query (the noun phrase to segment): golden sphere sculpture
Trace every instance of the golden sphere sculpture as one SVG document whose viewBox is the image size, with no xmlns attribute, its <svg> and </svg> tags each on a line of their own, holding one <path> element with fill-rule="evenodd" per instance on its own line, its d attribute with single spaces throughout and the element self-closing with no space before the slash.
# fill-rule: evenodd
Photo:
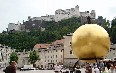
<svg viewBox="0 0 116 73">
<path fill-rule="evenodd" d="M 102 27 L 96 24 L 86 24 L 81 26 L 73 33 L 72 40 L 72 49 L 74 54 L 81 60 L 85 62 L 92 63 L 92 62 L 96 62 L 96 60 L 104 59 L 102 58 L 105 56 L 106 56 L 110 48 L 110 40 L 109 35 L 106 30 Z"/>
</svg>

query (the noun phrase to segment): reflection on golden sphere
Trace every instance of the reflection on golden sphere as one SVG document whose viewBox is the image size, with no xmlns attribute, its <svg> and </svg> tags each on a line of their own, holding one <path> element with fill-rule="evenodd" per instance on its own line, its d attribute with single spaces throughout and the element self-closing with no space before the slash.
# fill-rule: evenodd
<svg viewBox="0 0 116 73">
<path fill-rule="evenodd" d="M 106 55 L 107 55 L 108 52 L 110 48 L 110 39 L 108 34 L 106 30 L 102 27 L 96 24 L 87 24 L 83 25 L 76 30 L 73 34 L 72 39 L 72 48 L 75 55 L 80 59 L 86 59 L 81 61 L 90 62 L 94 62 L 96 61 L 95 58 L 101 58 L 102 58 Z M 87 59 L 91 59 L 93 60 L 87 60 Z M 91 58 L 94 58 L 94 59 L 93 59 Z"/>
</svg>

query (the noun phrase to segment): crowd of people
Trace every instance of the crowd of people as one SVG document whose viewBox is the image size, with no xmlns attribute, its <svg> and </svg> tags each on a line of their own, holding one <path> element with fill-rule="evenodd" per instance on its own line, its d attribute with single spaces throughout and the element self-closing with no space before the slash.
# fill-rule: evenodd
<svg viewBox="0 0 116 73">
<path fill-rule="evenodd" d="M 85 69 L 85 73 L 116 73 L 116 61 L 112 61 L 108 60 L 110 61 L 104 61 L 102 60 L 96 63 L 93 63 L 89 64 L 91 63 L 86 63 L 84 67 Z M 72 72 L 71 71 L 70 69 L 70 73 L 78 73 L 82 73 L 80 68 L 82 68 L 82 67 L 78 65 L 75 67 L 75 70 L 72 70 Z M 56 65 L 55 68 L 55 73 L 64 73 L 66 72 L 61 72 L 62 68 L 64 67 L 60 65 Z M 67 73 L 69 73 L 68 71 Z"/>
<path fill-rule="evenodd" d="M 85 73 L 92 73 L 93 71 L 94 73 L 116 73 L 116 61 L 111 61 L 109 60 L 109 61 L 100 61 L 96 63 L 91 63 L 91 64 L 87 63 L 85 64 Z M 6 67 L 6 69 L 4 70 L 5 73 L 16 73 L 16 66 L 15 65 L 16 65 L 16 62 L 15 61 L 11 62 L 11 64 L 8 67 Z M 63 69 L 63 66 L 62 65 L 59 65 L 57 64 L 55 65 L 55 73 L 66 73 L 66 72 L 63 72 L 61 71 Z M 70 73 L 81 73 L 81 70 L 79 68 L 81 67 L 78 65 L 75 67 L 75 71 L 73 69 L 72 72 L 70 71 Z M 68 72 L 67 72 L 68 73 Z"/>
<path fill-rule="evenodd" d="M 111 61 L 109 60 L 109 61 L 99 61 L 98 63 L 90 64 L 88 63 L 86 64 L 86 70 L 85 73 L 92 73 L 92 70 L 95 70 L 93 71 L 94 73 L 116 73 L 116 61 Z M 92 68 L 93 68 L 93 69 Z"/>
</svg>

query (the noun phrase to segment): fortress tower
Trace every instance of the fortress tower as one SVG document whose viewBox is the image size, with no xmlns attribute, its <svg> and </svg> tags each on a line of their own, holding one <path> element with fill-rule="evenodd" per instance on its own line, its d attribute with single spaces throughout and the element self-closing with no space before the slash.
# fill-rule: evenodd
<svg viewBox="0 0 116 73">
<path fill-rule="evenodd" d="M 91 14 L 90 12 L 91 16 L 91 18 L 95 19 L 96 17 L 96 15 L 95 10 L 91 10 Z"/>
</svg>

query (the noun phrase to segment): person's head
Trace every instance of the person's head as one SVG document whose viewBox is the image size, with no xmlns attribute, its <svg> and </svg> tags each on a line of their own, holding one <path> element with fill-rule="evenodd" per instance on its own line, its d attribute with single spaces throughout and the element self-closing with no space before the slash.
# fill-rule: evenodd
<svg viewBox="0 0 116 73">
<path fill-rule="evenodd" d="M 16 62 L 14 61 L 12 61 L 11 64 L 12 66 L 16 66 Z"/>
<path fill-rule="evenodd" d="M 97 65 L 93 68 L 95 69 L 96 68 L 98 68 Z"/>
<path fill-rule="evenodd" d="M 104 72 L 105 71 L 105 67 L 102 67 L 102 71 Z"/>
<path fill-rule="evenodd" d="M 110 69 L 111 71 L 114 70 L 114 66 L 111 66 Z"/>
<path fill-rule="evenodd" d="M 116 69 L 116 65 L 114 68 Z"/>
</svg>

